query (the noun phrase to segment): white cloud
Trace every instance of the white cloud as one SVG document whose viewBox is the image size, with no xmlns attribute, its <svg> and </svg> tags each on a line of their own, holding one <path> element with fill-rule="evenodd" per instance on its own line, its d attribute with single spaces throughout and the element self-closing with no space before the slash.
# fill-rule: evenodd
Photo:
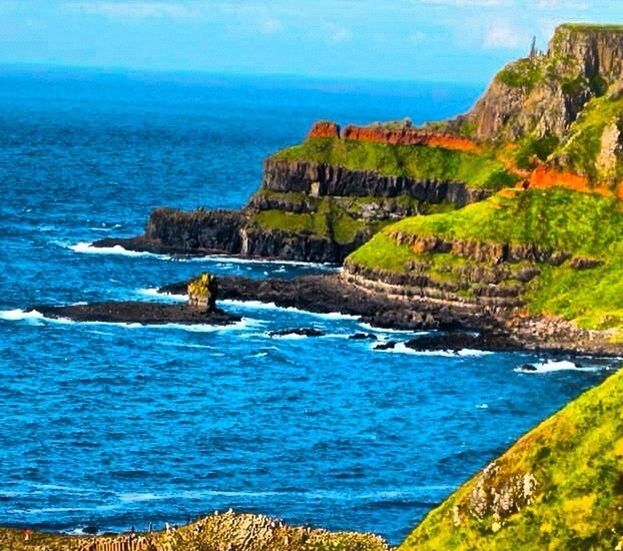
<svg viewBox="0 0 623 551">
<path fill-rule="evenodd" d="M 484 46 L 488 48 L 508 48 L 513 49 L 518 47 L 526 41 L 526 33 L 523 32 L 515 28 L 508 23 L 499 23 L 491 23 L 486 29 L 484 37 Z"/>
</svg>

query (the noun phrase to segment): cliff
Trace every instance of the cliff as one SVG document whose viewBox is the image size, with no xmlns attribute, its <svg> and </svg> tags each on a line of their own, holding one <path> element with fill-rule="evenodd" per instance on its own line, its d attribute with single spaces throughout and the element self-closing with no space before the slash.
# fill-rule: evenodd
<svg viewBox="0 0 623 551">
<path fill-rule="evenodd" d="M 464 485 L 425 518 L 400 547 L 399 551 L 419 551 L 448 549 L 463 550 L 605 549 L 621 549 L 623 545 L 623 486 L 620 466 L 623 455 L 623 426 L 619 420 L 623 401 L 623 373 L 616 373 L 599 386 L 587 392 L 521 438 L 505 453 Z"/>
<path fill-rule="evenodd" d="M 313 127 L 310 137 L 302 144 L 279 152 L 265 160 L 262 184 L 242 211 L 212 211 L 200 209 L 191 213 L 169 209 L 156 209 L 151 213 L 144 235 L 128 239 L 104 239 L 94 245 L 102 247 L 118 245 L 135 250 L 180 254 L 228 253 L 242 256 L 339 263 L 387 224 L 407 216 L 458 208 L 487 197 L 495 190 L 515 182 L 517 177 L 507 172 L 502 162 L 490 156 L 467 151 L 461 142 L 454 148 L 431 144 L 431 133 L 420 134 L 407 128 L 362 136 L 354 139 L 340 137 L 337 125 L 322 122 Z M 407 144 L 395 143 L 398 131 Z M 375 142 L 374 135 L 380 140 L 387 138 L 391 143 Z"/>
<path fill-rule="evenodd" d="M 580 193 L 560 188 L 504 190 L 488 199 L 454 212 L 406 219 L 385 228 L 369 242 L 350 256 L 345 263 L 346 274 L 361 275 L 372 286 L 377 282 L 390 282 L 393 274 L 401 275 L 403 283 L 393 291 L 404 295 L 435 298 L 442 292 L 446 302 L 472 306 L 476 312 L 489 312 L 504 320 L 508 327 L 525 315 L 557 316 L 585 329 L 599 331 L 608 340 L 619 343 L 623 335 L 623 288 L 619 275 L 623 260 L 623 217 L 618 198 Z"/>
<path fill-rule="evenodd" d="M 540 138 L 550 135 L 563 137 L 584 107 L 591 99 L 603 96 L 611 86 L 619 82 L 623 72 L 623 26 L 563 25 L 557 28 L 545 54 L 539 54 L 511 63 L 495 76 L 488 90 L 470 113 L 458 120 L 460 125 L 470 130 L 474 137 L 481 141 L 514 142 L 530 135 Z"/>
<path fill-rule="evenodd" d="M 405 217 L 454 210 L 484 199 L 504 188 L 521 185 L 543 188 L 559 187 L 623 198 L 623 26 L 563 25 L 557 28 L 546 53 L 533 52 L 530 57 L 511 63 L 496 75 L 486 93 L 469 113 L 452 121 L 415 127 L 408 120 L 342 128 L 332 120 L 315 123 L 302 143 L 279 151 L 265 161 L 262 185 L 240 212 L 206 211 L 187 213 L 166 209 L 153 211 L 144 234 L 136 238 L 103 240 L 95 246 L 122 245 L 132 249 L 185 254 L 226 253 L 250 256 L 339 263 L 386 225 Z"/>
</svg>

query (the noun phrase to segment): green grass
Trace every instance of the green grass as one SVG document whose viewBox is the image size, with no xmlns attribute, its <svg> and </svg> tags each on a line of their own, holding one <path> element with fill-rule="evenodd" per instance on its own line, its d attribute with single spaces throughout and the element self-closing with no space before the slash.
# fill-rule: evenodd
<svg viewBox="0 0 623 551">
<path fill-rule="evenodd" d="M 623 32 L 623 25 L 613 24 L 584 23 L 583 23 L 569 23 L 558 26 L 560 29 L 564 29 L 577 32 Z"/>
<path fill-rule="evenodd" d="M 553 188 L 546 190 L 519 191 L 511 195 L 498 194 L 484 201 L 467 206 L 453 213 L 407 218 L 384 229 L 387 233 L 397 231 L 421 236 L 437 235 L 452 239 L 470 240 L 496 243 L 531 244 L 593 257 L 607 257 L 614 247 L 619 249 L 623 235 L 623 206 L 617 199 Z"/>
<path fill-rule="evenodd" d="M 280 210 L 265 210 L 253 215 L 252 220 L 261 228 L 266 231 L 277 230 L 292 234 L 311 235 L 334 241 L 339 244 L 345 245 L 353 242 L 359 232 L 365 232 L 374 233 L 388 223 L 379 221 L 368 223 L 363 220 L 356 218 L 338 206 L 334 205 L 330 198 L 319 201 L 319 206 L 317 212 L 307 213 L 293 213 Z"/>
<path fill-rule="evenodd" d="M 404 273 L 409 261 L 421 261 L 422 257 L 405 246 L 400 246 L 389 236 L 396 233 L 409 234 L 420 237 L 437 236 L 449 241 L 458 240 L 519 245 L 526 244 L 568 253 L 574 256 L 601 259 L 605 264 L 594 268 L 582 270 L 574 269 L 568 261 L 559 266 L 539 264 L 540 275 L 527 285 L 524 296 L 527 309 L 534 314 L 554 314 L 576 322 L 580 326 L 593 329 L 616 329 L 623 337 L 623 204 L 613 198 L 578 193 L 563 189 L 517 191 L 511 197 L 506 193 L 498 194 L 485 201 L 468 206 L 455 212 L 408 218 L 388 226 L 349 257 L 350 262 L 368 267 Z M 460 279 L 462 263 L 476 265 L 474 260 L 457 259 L 453 254 L 438 255 L 435 264 L 429 263 L 427 276 Z"/>
<path fill-rule="evenodd" d="M 590 390 L 524 436 L 496 461 L 494 469 L 474 477 L 429 514 L 400 547 L 397 551 L 478 550 L 494 551 L 521 550 L 581 550 L 616 549 L 623 536 L 623 372 L 618 372 L 594 389 Z M 494 493 L 514 496 L 520 511 L 505 511 L 495 506 Z M 533 476 L 537 486 L 529 500 L 520 482 L 513 490 L 507 490 L 513 482 L 521 481 Z M 475 507 L 478 495 L 482 496 L 482 508 Z"/>
<path fill-rule="evenodd" d="M 522 88 L 530 90 L 543 78 L 543 65 L 539 59 L 524 58 L 514 62 L 508 65 L 497 74 L 497 79 L 508 86 L 515 88 Z"/>
<path fill-rule="evenodd" d="M 332 139 L 310 139 L 299 145 L 285 149 L 275 154 L 274 158 L 288 160 L 300 160 L 338 165 L 353 170 L 370 170 L 386 175 L 404 176 L 414 179 L 431 179 L 462 182 L 470 187 L 496 189 L 512 185 L 518 180 L 515 176 L 507 172 L 502 163 L 491 154 L 482 154 L 468 153 L 437 147 L 415 146 L 400 146 L 350 140 Z"/>
<path fill-rule="evenodd" d="M 382 232 L 378 232 L 368 243 L 358 249 L 349 256 L 349 260 L 356 264 L 369 268 L 375 269 L 386 270 L 396 273 L 405 273 L 407 270 L 407 263 L 417 257 L 415 255 L 408 246 L 398 244 L 392 239 Z"/>
</svg>

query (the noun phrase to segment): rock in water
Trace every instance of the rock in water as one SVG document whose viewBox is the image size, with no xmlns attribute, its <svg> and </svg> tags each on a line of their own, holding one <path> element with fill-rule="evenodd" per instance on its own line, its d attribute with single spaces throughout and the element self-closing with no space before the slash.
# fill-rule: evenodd
<svg viewBox="0 0 623 551">
<path fill-rule="evenodd" d="M 216 301 L 218 290 L 218 285 L 215 275 L 204 273 L 198 277 L 190 281 L 187 286 L 188 300 L 190 306 L 208 312 L 212 312 L 215 308 Z"/>
<path fill-rule="evenodd" d="M 283 330 L 271 331 L 268 336 L 275 337 L 293 336 L 314 337 L 319 337 L 324 335 L 325 333 L 315 328 L 292 328 Z"/>
</svg>

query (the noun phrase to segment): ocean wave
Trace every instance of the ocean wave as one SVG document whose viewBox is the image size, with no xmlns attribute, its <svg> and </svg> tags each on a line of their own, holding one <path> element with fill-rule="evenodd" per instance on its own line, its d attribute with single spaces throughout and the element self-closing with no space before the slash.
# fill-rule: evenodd
<svg viewBox="0 0 623 551">
<path fill-rule="evenodd" d="M 8 321 L 36 320 L 44 319 L 44 315 L 36 310 L 25 311 L 21 309 L 14 309 L 8 310 L 0 311 L 0 319 Z"/>
<path fill-rule="evenodd" d="M 397 343 L 394 348 L 389 348 L 380 351 L 384 352 L 404 354 L 419 356 L 429 356 L 455 358 L 458 357 L 482 357 L 494 354 L 494 352 L 482 350 L 470 349 L 461 349 L 456 351 L 452 350 L 416 350 L 409 347 L 404 343 Z M 371 345 L 372 350 L 376 345 L 376 343 Z"/>
<path fill-rule="evenodd" d="M 359 326 L 371 332 L 379 334 L 405 334 L 416 336 L 420 336 L 429 335 L 433 333 L 433 331 L 419 331 L 399 329 L 385 328 L 378 327 L 365 322 L 360 322 Z"/>
<path fill-rule="evenodd" d="M 169 260 L 171 257 L 164 255 L 141 251 L 134 251 L 126 249 L 120 245 L 116 245 L 111 247 L 95 247 L 92 243 L 86 242 L 80 242 L 76 244 L 66 246 L 66 248 L 78 253 L 90 254 L 113 255 L 118 255 L 132 257 L 152 257 L 165 260 Z"/>
<path fill-rule="evenodd" d="M 219 301 L 219 304 L 228 305 L 236 307 L 263 310 L 275 310 L 307 315 L 323 319 L 332 320 L 356 320 L 360 317 L 348 314 L 343 314 L 338 312 L 322 313 L 305 310 L 294 307 L 284 307 L 276 305 L 274 302 L 265 302 L 253 300 L 246 301 L 227 299 Z"/>
<path fill-rule="evenodd" d="M 324 271 L 337 271 L 339 268 L 333 264 L 319 263 L 274 259 L 252 258 L 245 258 L 223 254 L 211 254 L 190 256 L 186 255 L 152 253 L 147 251 L 135 251 L 127 249 L 120 245 L 116 245 L 109 247 L 95 247 L 92 242 L 80 242 L 73 245 L 61 245 L 75 252 L 90 254 L 97 254 L 120 255 L 132 257 L 150 257 L 168 261 L 185 262 L 197 262 L 201 263 L 205 262 L 221 264 L 243 264 L 275 266 L 279 266 L 283 267 L 290 266 L 314 268 L 321 269 Z M 279 269 L 276 271 L 285 271 Z"/>
<path fill-rule="evenodd" d="M 139 295 L 166 300 L 184 302 L 188 300 L 188 296 L 187 295 L 167 293 L 160 292 L 158 288 L 141 288 L 136 291 Z"/>
<path fill-rule="evenodd" d="M 514 371 L 519 373 L 534 374 L 540 374 L 565 371 L 597 372 L 604 369 L 608 369 L 608 366 L 577 366 L 574 362 L 567 360 L 558 361 L 548 360 L 547 361 L 534 364 L 528 364 L 532 367 L 528 368 L 522 366 L 515 368 Z"/>
</svg>

